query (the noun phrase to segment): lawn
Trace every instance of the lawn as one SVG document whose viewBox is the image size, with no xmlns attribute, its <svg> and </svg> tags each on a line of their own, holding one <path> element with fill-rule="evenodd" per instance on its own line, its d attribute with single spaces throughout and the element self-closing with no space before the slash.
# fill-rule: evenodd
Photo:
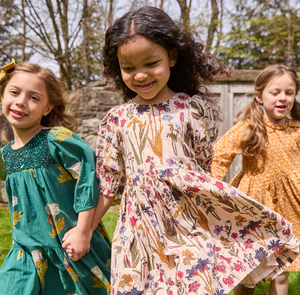
<svg viewBox="0 0 300 295">
<path fill-rule="evenodd" d="M 11 246 L 11 231 L 10 214 L 8 210 L 2 209 L 0 206 L 0 266 L 2 265 L 3 261 Z M 113 208 L 107 212 L 103 218 L 103 222 L 107 230 L 111 239 L 113 234 L 118 215 L 118 211 Z M 299 290 L 300 286 L 300 272 L 296 273 L 290 273 L 290 277 L 289 279 L 290 283 L 288 295 L 298 295 L 300 294 Z M 267 293 L 268 287 L 268 283 L 266 283 L 258 286 L 254 295 L 258 295 L 262 293 Z M 231 292 L 227 295 L 233 295 L 233 292 Z"/>
</svg>

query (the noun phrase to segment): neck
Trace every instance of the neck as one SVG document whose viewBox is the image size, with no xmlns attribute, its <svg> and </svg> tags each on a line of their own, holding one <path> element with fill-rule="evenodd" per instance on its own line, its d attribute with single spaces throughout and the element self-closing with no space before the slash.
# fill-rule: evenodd
<svg viewBox="0 0 300 295">
<path fill-rule="evenodd" d="M 12 148 L 17 149 L 22 147 L 28 143 L 36 134 L 38 134 L 43 127 L 42 125 L 39 125 L 32 128 L 26 129 L 13 128 L 14 138 L 14 143 L 12 146 Z"/>
</svg>

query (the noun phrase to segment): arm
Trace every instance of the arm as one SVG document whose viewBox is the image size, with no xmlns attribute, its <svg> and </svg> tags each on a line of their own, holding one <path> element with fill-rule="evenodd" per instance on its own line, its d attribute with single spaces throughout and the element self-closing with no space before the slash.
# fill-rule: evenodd
<svg viewBox="0 0 300 295">
<path fill-rule="evenodd" d="M 223 180 L 230 166 L 236 155 L 240 154 L 242 153 L 239 146 L 244 134 L 245 129 L 247 124 L 242 121 L 235 125 L 226 133 L 221 138 L 214 146 L 214 159 L 213 157 L 211 172 L 212 176 L 220 180 Z"/>
<path fill-rule="evenodd" d="M 99 197 L 97 206 L 95 210 L 91 226 L 92 231 L 94 231 L 102 218 L 109 208 L 113 202 L 114 200 L 114 198 L 105 196 L 101 194 L 99 194 Z"/>
<path fill-rule="evenodd" d="M 90 249 L 90 242 L 92 235 L 93 231 L 91 227 L 92 223 L 93 215 L 94 217 L 95 208 L 89 210 L 83 211 L 79 213 L 78 218 L 77 226 L 75 227 L 65 235 L 63 239 L 64 243 L 62 245 L 63 248 L 67 248 L 69 245 L 76 252 L 76 256 L 70 258 L 76 261 L 86 254 Z"/>
</svg>

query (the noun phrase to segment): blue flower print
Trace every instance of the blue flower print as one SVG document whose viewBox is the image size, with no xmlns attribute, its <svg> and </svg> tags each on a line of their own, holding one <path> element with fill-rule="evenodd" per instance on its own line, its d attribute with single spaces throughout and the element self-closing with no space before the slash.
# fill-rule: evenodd
<svg viewBox="0 0 300 295">
<path fill-rule="evenodd" d="M 150 108 L 150 106 L 148 105 L 139 105 L 137 108 L 138 113 L 138 117 L 139 115 L 143 115 L 145 113 L 143 112 L 148 112 Z"/>
<path fill-rule="evenodd" d="M 171 166 L 176 162 L 171 158 L 169 158 L 166 160 L 169 166 Z"/>
<path fill-rule="evenodd" d="M 176 124 L 177 125 L 175 125 L 178 130 L 181 130 L 181 126 L 180 126 Z"/>
<path fill-rule="evenodd" d="M 215 225 L 214 233 L 217 235 L 219 235 L 221 231 L 221 227 L 219 225 Z"/>
<path fill-rule="evenodd" d="M 142 210 L 145 214 L 146 212 L 150 217 L 154 214 L 153 213 L 151 210 L 151 206 L 147 206 L 147 208 L 145 204 L 142 204 Z"/>
<path fill-rule="evenodd" d="M 106 139 L 106 141 L 111 143 L 112 141 L 112 137 L 108 136 Z"/>
<path fill-rule="evenodd" d="M 168 176 L 171 177 L 173 176 L 172 169 L 166 169 L 164 170 L 159 170 L 160 176 L 161 178 L 168 177 Z"/>
<path fill-rule="evenodd" d="M 145 290 L 140 291 L 136 289 L 138 288 L 134 287 L 132 287 L 134 288 L 129 291 L 120 292 L 119 290 L 116 294 L 117 295 L 142 295 L 144 291 Z"/>
<path fill-rule="evenodd" d="M 148 280 L 150 280 L 154 279 L 154 276 L 153 275 L 149 273 L 147 277 Z"/>
<path fill-rule="evenodd" d="M 217 290 L 212 294 L 215 295 L 227 295 L 227 293 L 225 293 L 223 289 L 221 290 L 217 289 L 219 290 Z"/>
<path fill-rule="evenodd" d="M 199 257 L 198 262 L 195 268 L 198 270 L 200 270 L 200 272 L 204 272 L 205 270 L 209 270 L 210 268 L 209 269 L 208 264 L 211 264 L 210 260 L 209 259 L 209 258 L 203 260 L 200 258 Z"/>
<path fill-rule="evenodd" d="M 155 227 L 156 227 L 158 223 L 154 220 L 151 220 L 152 225 Z"/>
<path fill-rule="evenodd" d="M 272 240 L 270 245 L 268 245 L 268 249 L 270 250 L 274 250 L 274 251 L 281 247 L 281 246 L 284 244 L 280 243 L 280 240 L 274 241 L 276 240 Z"/>
<path fill-rule="evenodd" d="M 164 111 L 166 112 L 170 111 L 169 106 L 168 104 L 161 103 L 153 105 L 158 111 Z"/>
<path fill-rule="evenodd" d="M 161 118 L 165 121 L 169 121 L 173 119 L 173 116 L 169 115 L 165 115 Z"/>
<path fill-rule="evenodd" d="M 119 233 L 122 234 L 126 231 L 126 227 L 124 226 L 123 226 L 119 229 Z"/>
<path fill-rule="evenodd" d="M 137 177 L 133 178 L 133 180 L 132 180 L 134 185 L 137 186 L 138 185 L 137 182 L 141 180 L 140 179 L 139 176 L 135 176 Z"/>
<path fill-rule="evenodd" d="M 111 116 L 109 120 L 109 122 L 111 122 L 115 124 L 116 126 L 118 124 L 119 120 L 120 119 L 116 116 Z"/>
<path fill-rule="evenodd" d="M 259 249 L 254 252 L 256 252 L 255 257 L 259 262 L 262 262 L 263 261 L 267 258 L 268 254 L 264 249 L 265 248 L 260 247 Z"/>
</svg>

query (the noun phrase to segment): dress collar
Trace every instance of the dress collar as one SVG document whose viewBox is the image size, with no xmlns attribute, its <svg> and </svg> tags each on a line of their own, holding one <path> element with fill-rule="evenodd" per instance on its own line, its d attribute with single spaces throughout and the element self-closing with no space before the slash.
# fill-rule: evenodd
<svg viewBox="0 0 300 295">
<path fill-rule="evenodd" d="M 264 117 L 264 124 L 269 127 L 273 129 L 282 130 L 286 129 L 289 125 L 289 121 L 291 121 L 287 118 L 285 119 L 285 123 L 281 125 L 282 124 L 278 124 L 270 122 L 267 118 Z"/>
</svg>

